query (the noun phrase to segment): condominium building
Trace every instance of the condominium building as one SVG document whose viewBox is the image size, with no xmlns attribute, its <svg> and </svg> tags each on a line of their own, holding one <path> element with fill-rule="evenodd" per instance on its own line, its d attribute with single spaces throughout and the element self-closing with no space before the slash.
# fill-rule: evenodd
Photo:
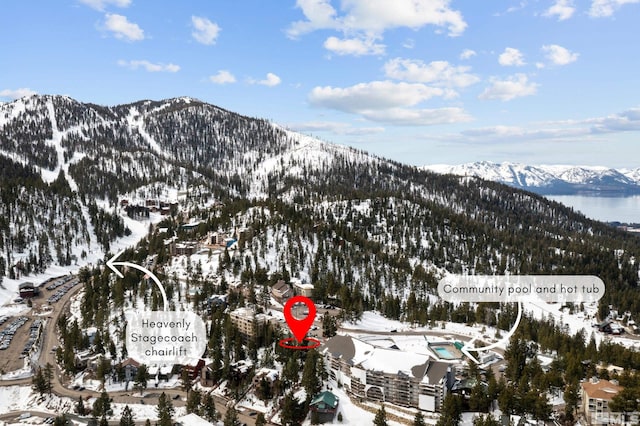
<svg viewBox="0 0 640 426">
<path fill-rule="evenodd" d="M 342 383 L 350 396 L 363 400 L 386 402 L 433 412 L 439 411 L 445 396 L 453 384 L 454 378 L 453 372 L 455 363 L 438 361 L 427 355 L 401 351 L 397 349 L 380 348 L 349 336 L 338 335 L 328 340 L 321 348 L 330 377 Z"/>
<path fill-rule="evenodd" d="M 246 338 L 253 338 L 261 325 L 265 324 L 266 318 L 264 314 L 257 314 L 254 307 L 242 307 L 230 312 L 230 316 L 231 322 L 237 327 L 242 335 Z"/>
<path fill-rule="evenodd" d="M 624 388 L 619 385 L 617 381 L 600 380 L 594 378 L 589 381 L 581 383 L 582 395 L 582 406 L 588 425 L 615 424 L 609 421 L 610 415 L 609 404 L 615 395 Z"/>
</svg>

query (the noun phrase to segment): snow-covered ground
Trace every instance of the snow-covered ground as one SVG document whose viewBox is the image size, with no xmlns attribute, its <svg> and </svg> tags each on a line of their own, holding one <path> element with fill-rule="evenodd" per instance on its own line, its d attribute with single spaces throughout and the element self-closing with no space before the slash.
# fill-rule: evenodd
<svg viewBox="0 0 640 426">
<path fill-rule="evenodd" d="M 422 346 L 420 341 L 412 338 L 416 336 L 401 336 L 402 333 L 411 332 L 439 333 L 446 337 L 447 332 L 456 335 L 481 338 L 487 343 L 493 343 L 499 340 L 498 348 L 506 349 L 508 342 L 495 338 L 496 328 L 480 325 L 469 326 L 461 323 L 441 322 L 435 327 L 416 327 L 404 322 L 388 319 L 376 312 L 367 311 L 362 314 L 362 319 L 354 323 L 350 322 L 344 322 L 341 327 L 347 333 L 361 338 L 366 334 L 365 330 L 373 333 L 397 331 L 389 336 L 402 350 L 413 351 Z M 587 343 L 593 337 L 598 345 L 605 340 L 619 344 L 634 350 L 640 350 L 640 340 L 628 338 L 623 335 L 617 336 L 599 332 L 592 325 L 596 323 L 597 303 L 584 303 L 584 311 L 577 310 L 570 314 L 568 308 L 560 303 L 547 303 L 540 301 L 523 303 L 523 312 L 532 315 L 537 319 L 547 319 L 551 317 L 565 328 L 567 332 L 574 335 L 583 329 Z M 501 331 L 502 336 L 506 333 Z"/>
<path fill-rule="evenodd" d="M 39 412 L 50 413 L 53 418 L 61 413 L 74 413 L 77 401 L 64 397 L 59 397 L 55 395 L 42 397 L 38 394 L 34 392 L 30 386 L 16 386 L 0 387 L 0 413 L 8 413 L 14 411 L 25 411 L 30 410 Z M 157 406 L 153 404 L 132 404 L 112 403 L 113 415 L 109 418 L 119 420 L 126 405 L 130 405 L 135 421 L 149 419 L 152 421 L 158 420 L 156 408 Z M 179 417 L 186 414 L 186 407 L 175 407 L 175 417 Z M 10 423 L 11 425 L 24 424 L 32 424 L 36 419 L 29 419 L 22 422 Z M 89 407 L 95 402 L 95 398 L 90 398 L 84 403 Z"/>
<path fill-rule="evenodd" d="M 76 256 L 77 263 L 69 266 L 61 266 L 53 264 L 42 274 L 23 275 L 18 279 L 12 279 L 4 277 L 0 286 L 0 315 L 14 315 L 15 310 L 24 305 L 17 306 L 13 301 L 17 298 L 19 285 L 26 282 L 32 282 L 37 285 L 52 278 L 77 272 L 81 267 L 96 265 L 104 259 L 104 254 L 96 239 L 87 213 L 85 218 L 92 234 L 92 241 L 89 246 L 83 245 L 73 247 L 72 254 Z M 151 213 L 149 220 L 140 221 L 131 219 L 125 215 L 121 216 L 126 227 L 131 230 L 131 234 L 118 239 L 111 244 L 111 250 L 114 254 L 126 248 L 134 246 L 148 233 L 150 224 L 159 222 L 163 217 L 159 214 Z M 97 204 L 104 208 L 108 207 L 105 201 Z M 83 249 L 87 256 L 83 260 L 81 254 Z"/>
<path fill-rule="evenodd" d="M 374 332 L 391 332 L 395 331 L 398 335 L 392 334 L 388 335 L 395 338 L 406 332 L 417 333 L 424 332 L 425 334 L 432 333 L 443 334 L 443 338 L 448 333 L 471 337 L 487 335 L 493 340 L 496 330 L 495 328 L 479 325 L 469 326 L 465 324 L 446 322 L 438 322 L 437 327 L 418 327 L 401 321 L 393 320 L 383 317 L 380 313 L 372 311 L 364 311 L 362 317 L 362 319 L 356 322 L 350 322 L 346 321 L 342 323 L 341 328 L 351 334 L 359 330 Z"/>
<path fill-rule="evenodd" d="M 70 399 L 65 397 L 59 397 L 55 395 L 47 396 L 41 396 L 33 391 L 30 386 L 0 386 L 0 413 L 8 413 L 14 411 L 21 411 L 30 410 L 50 413 L 55 416 L 63 412 L 73 412 L 76 401 Z"/>
</svg>

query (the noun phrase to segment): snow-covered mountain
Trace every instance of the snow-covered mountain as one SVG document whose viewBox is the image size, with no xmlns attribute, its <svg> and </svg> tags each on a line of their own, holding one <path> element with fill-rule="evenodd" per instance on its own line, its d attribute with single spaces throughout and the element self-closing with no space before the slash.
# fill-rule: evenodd
<svg viewBox="0 0 640 426">
<path fill-rule="evenodd" d="M 503 183 L 518 188 L 532 191 L 544 195 L 571 195 L 575 194 L 594 195 L 623 195 L 640 194 L 640 168 L 618 170 L 605 167 L 561 165 L 539 165 L 535 166 L 509 162 L 497 163 L 483 161 L 458 165 L 427 165 L 424 169 L 443 174 L 452 174 L 462 176 L 473 176 L 488 180 Z"/>
<path fill-rule="evenodd" d="M 200 220 L 200 238 L 219 229 L 236 229 L 238 218 L 247 218 L 241 226 L 252 231 L 251 256 L 243 256 L 234 268 L 254 270 L 260 265 L 309 277 L 319 288 L 326 285 L 328 294 L 334 294 L 339 283 L 350 283 L 358 301 L 365 293 L 370 299 L 363 305 L 398 313 L 411 288 L 426 297 L 427 287 L 437 282 L 427 271 L 442 270 L 458 273 L 549 273 L 556 270 L 575 271 L 575 253 L 589 253 L 595 265 L 620 265 L 621 260 L 604 258 L 620 249 L 630 258 L 640 258 L 640 243 L 635 237 L 589 219 L 554 201 L 491 181 L 439 174 L 298 134 L 265 120 L 248 117 L 191 98 L 145 101 L 109 107 L 80 102 L 64 96 L 33 96 L 0 105 L 0 276 L 6 285 L 5 295 L 15 294 L 17 278 L 45 273 L 55 267 L 70 268 L 101 259 L 125 245 L 130 246 L 150 229 L 148 220 L 128 216 L 123 205 L 135 207 L 176 200 L 181 212 L 170 207 L 164 228 L 178 230 L 188 219 Z M 566 185 L 577 185 L 579 173 L 593 175 L 585 180 L 593 185 L 632 178 L 595 170 L 559 170 L 521 166 L 510 178 L 524 187 L 542 184 L 550 175 Z M 156 234 L 147 245 L 163 247 L 164 237 Z M 637 268 L 627 271 L 637 279 Z"/>
</svg>

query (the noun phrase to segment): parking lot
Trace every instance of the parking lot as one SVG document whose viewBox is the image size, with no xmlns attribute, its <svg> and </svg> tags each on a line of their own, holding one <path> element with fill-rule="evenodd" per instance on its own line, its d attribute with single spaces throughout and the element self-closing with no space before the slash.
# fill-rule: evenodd
<svg viewBox="0 0 640 426">
<path fill-rule="evenodd" d="M 20 369 L 24 366 L 24 358 L 23 351 L 29 340 L 30 334 L 30 325 L 33 321 L 27 316 L 12 317 L 7 319 L 0 329 L 0 345 L 1 353 L 0 370 L 6 372 L 14 371 Z"/>
<path fill-rule="evenodd" d="M 48 291 L 52 292 L 48 298 L 47 297 L 47 302 L 51 304 L 56 302 L 62 298 L 65 294 L 79 283 L 78 279 L 72 276 L 64 276 L 51 281 L 44 288 Z"/>
<path fill-rule="evenodd" d="M 37 351 L 39 342 L 38 338 L 44 331 L 47 317 L 41 314 L 49 309 L 51 313 L 56 309 L 55 304 L 65 295 L 80 283 L 76 277 L 68 275 L 49 280 L 40 286 L 40 294 L 31 299 L 34 308 L 29 312 L 11 317 L 5 316 L 0 318 L 0 372 L 9 372 L 21 369 L 24 365 L 24 358 L 32 351 Z"/>
</svg>

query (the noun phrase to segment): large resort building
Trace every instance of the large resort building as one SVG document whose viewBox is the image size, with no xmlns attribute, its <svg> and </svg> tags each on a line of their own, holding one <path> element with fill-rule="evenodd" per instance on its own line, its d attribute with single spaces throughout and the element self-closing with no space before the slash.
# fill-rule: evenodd
<svg viewBox="0 0 640 426">
<path fill-rule="evenodd" d="M 246 338 L 251 338 L 255 337 L 259 327 L 263 325 L 266 321 L 266 316 L 263 314 L 258 314 L 254 307 L 241 307 L 231 312 L 230 315 L 231 322 L 238 328 L 240 333 Z"/>
<path fill-rule="evenodd" d="M 428 355 L 378 347 L 349 336 L 337 335 L 326 341 L 321 349 L 331 378 L 341 383 L 352 398 L 392 403 L 397 405 L 418 408 L 426 411 L 435 412 L 440 410 L 444 398 L 454 381 L 454 363 L 439 361 Z"/>
</svg>

